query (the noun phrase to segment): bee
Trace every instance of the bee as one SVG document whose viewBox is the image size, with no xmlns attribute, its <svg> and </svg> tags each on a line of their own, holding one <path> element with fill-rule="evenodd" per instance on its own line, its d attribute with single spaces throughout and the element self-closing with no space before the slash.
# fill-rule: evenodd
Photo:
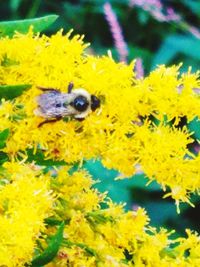
<svg viewBox="0 0 200 267">
<path fill-rule="evenodd" d="M 38 108 L 36 109 L 35 114 L 42 117 L 46 119 L 46 120 L 40 123 L 38 127 L 41 127 L 43 124 L 57 121 L 65 117 L 72 117 L 76 119 L 81 121 L 85 119 L 90 112 L 95 110 L 100 107 L 100 100 L 94 95 L 92 95 L 84 89 L 82 88 L 73 89 L 73 83 L 69 83 L 68 88 L 68 93 L 62 93 L 58 90 L 53 88 L 46 88 L 38 86 L 36 87 L 45 92 L 37 97 Z"/>
</svg>

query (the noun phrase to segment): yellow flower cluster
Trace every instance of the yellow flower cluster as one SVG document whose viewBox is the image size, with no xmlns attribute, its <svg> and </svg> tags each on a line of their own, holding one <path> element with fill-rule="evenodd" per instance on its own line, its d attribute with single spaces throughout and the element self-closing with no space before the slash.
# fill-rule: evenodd
<svg viewBox="0 0 200 267">
<path fill-rule="evenodd" d="M 149 220 L 144 210 L 140 208 L 136 211 L 124 212 L 123 207 L 113 203 L 103 195 L 90 188 L 93 182 L 89 176 L 83 172 L 76 172 L 71 175 L 67 174 L 66 168 L 60 170 L 52 185 L 54 192 L 60 196 L 55 206 L 56 213 L 55 217 L 58 221 L 63 219 L 68 222 L 65 228 L 64 235 L 65 239 L 63 245 L 54 261 L 47 265 L 49 267 L 72 266 L 104 266 L 108 267 L 125 266 L 186 266 L 198 266 L 200 262 L 199 251 L 200 253 L 200 239 L 198 235 L 187 230 L 188 238 L 183 238 L 171 239 L 170 234 L 166 230 L 162 229 L 158 232 L 148 225 Z M 105 209 L 100 208 L 102 204 L 106 205 Z M 189 256 L 185 254 L 189 252 Z"/>
<path fill-rule="evenodd" d="M 44 237 L 52 235 L 56 229 L 55 223 L 44 226 L 44 218 L 47 222 L 65 222 L 64 237 L 57 254 L 47 266 L 52 267 L 71 266 L 75 267 L 86 266 L 104 266 L 109 267 L 124 266 L 185 266 L 199 266 L 200 260 L 200 239 L 198 235 L 187 230 L 187 238 L 172 239 L 167 231 L 163 229 L 157 231 L 149 225 L 149 220 L 144 210 L 140 208 L 136 211 L 124 212 L 123 206 L 114 204 L 106 196 L 91 188 L 93 181 L 87 173 L 82 171 L 77 171 L 70 175 L 68 172 L 69 168 L 64 167 L 55 172 L 43 175 L 43 171 L 33 164 L 27 165 L 12 162 L 4 164 L 1 173 L 1 185 L 0 204 L 1 210 L 0 221 L 0 261 L 3 266 L 14 267 L 29 264 L 35 253 L 34 249 L 45 245 Z"/>
<path fill-rule="evenodd" d="M 200 173 L 199 168 L 200 156 L 192 154 L 188 148 L 193 141 L 191 134 L 186 127 L 181 128 L 177 126 L 182 117 L 187 117 L 188 122 L 199 115 L 200 106 L 198 73 L 193 75 L 190 70 L 184 75 L 179 75 L 179 67 L 173 66 L 169 68 L 161 66 L 144 79 L 136 80 L 133 70 L 134 62 L 129 65 L 114 62 L 110 55 L 100 58 L 84 54 L 85 45 L 79 35 L 69 39 L 71 33 L 64 36 L 61 31 L 51 37 L 34 35 L 31 30 L 25 35 L 17 34 L 11 39 L 3 37 L 0 41 L 0 85 L 30 84 L 31 88 L 13 100 L 1 100 L 0 111 L 0 131 L 10 129 L 5 148 L 0 149 L 8 155 L 10 161 L 5 163 L 0 170 L 0 265 L 10 267 L 27 266 L 38 253 L 48 247 L 48 241 L 61 223 L 65 223 L 63 240 L 60 245 L 59 252 L 47 266 L 51 267 L 74 266 L 100 266 L 123 266 L 173 266 L 200 266 L 200 237 L 187 229 L 187 238 L 172 239 L 166 230 L 157 231 L 149 226 L 149 220 L 144 210 L 140 208 L 136 211 L 125 212 L 122 205 L 116 205 L 103 194 L 92 188 L 93 182 L 90 176 L 84 171 L 77 171 L 72 174 L 70 168 L 74 163 L 93 158 L 100 158 L 105 167 L 117 169 L 124 177 L 135 174 L 138 164 L 151 181 L 156 179 L 165 191 L 169 187 L 170 192 L 165 195 L 174 198 L 177 204 L 181 201 L 190 203 L 190 193 L 199 192 L 200 184 Z M 54 88 L 66 93 L 69 82 L 73 82 L 75 88 L 83 88 L 101 100 L 101 107 L 89 115 L 81 122 L 71 118 L 67 122 L 65 119 L 52 123 L 46 123 L 39 127 L 44 120 L 34 112 L 38 108 L 37 97 L 43 93 L 37 86 Z M 35 154 L 43 152 L 45 158 L 57 161 L 65 161 L 67 166 L 55 170 L 51 167 L 46 175 L 41 167 L 26 162 L 31 149 Z"/>
<path fill-rule="evenodd" d="M 164 189 L 168 186 L 171 190 L 170 195 L 177 201 L 189 201 L 189 194 L 198 190 L 200 185 L 199 158 L 192 155 L 188 149 L 188 145 L 193 142 L 187 129 L 180 130 L 176 127 L 181 117 L 186 116 L 188 121 L 199 115 L 200 110 L 199 85 L 198 73 L 193 75 L 190 70 L 184 75 L 179 75 L 179 67 L 173 66 L 169 68 L 161 66 L 154 71 L 146 79 L 136 81 L 133 69 L 134 62 L 127 66 L 122 63 L 115 63 L 111 57 L 96 57 L 84 54 L 86 46 L 79 35 L 69 39 L 71 32 L 64 37 L 61 31 L 50 37 L 33 35 L 31 29 L 27 35 L 17 34 L 12 39 L 4 38 L 0 40 L 0 83 L 4 85 L 31 84 L 32 88 L 13 101 L 2 101 L 0 108 L 0 117 L 1 121 L 0 130 L 10 128 L 10 134 L 5 151 L 12 158 L 16 158 L 19 154 L 26 159 L 26 148 L 32 148 L 36 154 L 38 149 L 42 150 L 46 157 L 71 163 L 91 158 L 100 158 L 106 167 L 116 169 L 125 176 L 132 176 L 136 171 L 136 167 L 139 163 L 142 169 L 151 180 L 156 179 Z M 41 128 L 37 126 L 45 119 L 35 115 L 37 104 L 36 97 L 43 93 L 36 86 L 56 88 L 66 93 L 69 82 L 73 82 L 76 88 L 84 88 L 101 99 L 101 108 L 92 113 L 82 122 L 71 120 L 67 122 L 63 120 L 53 123 L 46 123 Z M 151 121 L 152 115 L 159 123 L 155 124 Z M 167 126 L 169 121 L 172 127 Z"/>
<path fill-rule="evenodd" d="M 6 162 L 0 174 L 0 253 L 0 266 L 10 266 L 8 267 L 22 266 L 26 263 L 31 261 L 35 246 L 36 246 L 35 242 L 39 235 L 45 229 L 44 220 L 47 217 L 51 215 L 51 209 L 53 202 L 53 198 L 50 189 L 49 179 L 41 175 L 37 178 L 37 171 L 33 170 L 31 166 L 25 166 L 14 163 Z"/>
</svg>

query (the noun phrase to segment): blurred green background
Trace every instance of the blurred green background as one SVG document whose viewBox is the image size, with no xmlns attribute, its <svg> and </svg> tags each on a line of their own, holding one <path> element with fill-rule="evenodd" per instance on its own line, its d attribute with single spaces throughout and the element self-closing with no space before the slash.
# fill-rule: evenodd
<svg viewBox="0 0 200 267">
<path fill-rule="evenodd" d="M 200 34 L 199 30 L 200 22 L 200 1 L 192 0 L 163 1 L 155 0 L 113 0 L 109 2 L 121 28 L 124 37 L 124 41 L 128 48 L 127 63 L 136 58 L 142 58 L 144 71 L 146 75 L 158 64 L 164 64 L 168 65 L 183 62 L 183 66 L 181 71 L 185 71 L 191 65 L 193 72 L 199 68 L 200 56 Z M 61 28 L 66 32 L 73 28 L 75 34 L 85 34 L 85 41 L 91 43 L 89 53 L 101 55 L 106 54 L 108 49 L 112 51 L 113 56 L 117 62 L 121 58 L 115 43 L 103 6 L 108 1 L 98 0 L 76 0 L 72 1 L 34 0 L 8 0 L 6 1 L 0 1 L 1 6 L 0 10 L 1 20 L 9 20 L 24 19 L 44 16 L 50 14 L 56 14 L 60 16 L 55 23 L 45 32 L 48 34 L 54 33 Z M 198 197 L 193 196 L 193 201 L 196 207 L 192 208 L 187 205 L 181 205 L 181 214 L 177 215 L 174 201 L 167 199 L 162 199 L 163 193 L 155 182 L 146 188 L 147 179 L 142 174 L 138 175 L 132 179 L 127 179 L 119 181 L 113 181 L 117 174 L 114 170 L 109 171 L 102 167 L 100 162 L 89 161 L 84 164 L 84 168 L 87 168 L 94 178 L 101 181 L 95 185 L 100 191 L 108 191 L 109 196 L 115 201 L 120 202 L 126 201 L 126 209 L 135 209 L 139 206 L 145 207 L 151 219 L 151 224 L 158 227 L 162 226 L 171 229 L 176 229 L 178 234 L 184 234 L 184 228 L 190 228 L 199 232 L 199 219 L 200 203 Z M 197 138 L 199 135 L 199 125 L 197 122 L 189 125 L 196 131 Z"/>
</svg>

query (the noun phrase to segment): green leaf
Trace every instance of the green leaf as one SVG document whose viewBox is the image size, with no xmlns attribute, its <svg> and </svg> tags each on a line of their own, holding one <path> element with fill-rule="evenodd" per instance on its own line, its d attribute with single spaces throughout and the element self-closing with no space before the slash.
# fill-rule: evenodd
<svg viewBox="0 0 200 267">
<path fill-rule="evenodd" d="M 104 211 L 106 210 L 101 210 L 99 211 L 94 211 L 88 212 L 85 216 L 88 220 L 89 221 L 96 224 L 96 223 L 103 224 L 109 221 L 112 222 L 115 220 L 111 217 L 113 216 L 110 216 L 106 215 Z"/>
<path fill-rule="evenodd" d="M 57 15 L 49 15 L 47 16 L 41 17 L 39 18 L 22 20 L 10 21 L 4 21 L 0 22 L 0 35 L 1 37 L 6 36 L 12 37 L 16 30 L 17 31 L 21 33 L 27 33 L 31 25 L 33 28 L 34 33 L 43 31 L 44 30 L 50 26 L 58 17 Z"/>
<path fill-rule="evenodd" d="M 196 117 L 196 118 L 192 120 L 192 121 L 188 123 L 188 127 L 191 132 L 193 132 L 193 136 L 197 139 L 200 140 L 200 130 L 199 132 L 200 126 L 200 121 L 198 117 Z"/>
<path fill-rule="evenodd" d="M 21 3 L 21 0 L 11 0 L 10 3 L 11 10 L 14 11 L 18 10 L 19 7 Z"/>
<path fill-rule="evenodd" d="M 9 160 L 9 158 L 7 154 L 5 152 L 1 151 L 0 152 L 0 165 L 1 165 L 5 162 Z"/>
<path fill-rule="evenodd" d="M 199 16 L 200 12 L 200 5 L 199 1 L 193 0 L 187 1 L 189 0 L 184 0 L 183 2 L 192 12 L 198 16 Z"/>
<path fill-rule="evenodd" d="M 129 179 L 125 179 L 115 180 L 115 178 L 120 174 L 115 170 L 109 170 L 104 167 L 103 166 L 100 161 L 96 161 L 90 160 L 83 164 L 83 167 L 87 169 L 88 171 L 92 176 L 94 180 L 101 180 L 93 185 L 93 187 L 98 189 L 101 193 L 107 191 L 109 196 L 114 202 L 118 203 L 125 202 L 126 204 L 125 209 L 131 209 L 132 205 L 132 201 L 131 190 L 134 187 L 138 189 L 139 188 L 143 188 L 144 190 L 151 191 L 159 191 L 160 189 L 159 185 L 157 183 L 153 182 L 148 186 L 146 186 L 148 180 L 143 174 L 139 175 L 136 175 Z"/>
<path fill-rule="evenodd" d="M 199 40 L 192 36 L 186 35 L 180 35 L 176 34 L 178 35 L 171 35 L 166 38 L 157 52 L 153 60 L 152 65 L 152 69 L 153 69 L 159 64 L 167 64 L 174 59 L 176 55 L 180 53 L 192 58 L 196 60 L 200 60 L 200 44 Z"/>
<path fill-rule="evenodd" d="M 130 61 L 132 61 L 133 57 L 134 59 L 139 57 L 140 58 L 142 59 L 143 63 L 143 64 L 145 67 L 145 69 L 149 69 L 151 67 L 151 63 L 153 55 L 153 53 L 152 53 L 148 50 L 143 47 L 143 48 L 140 47 L 135 45 L 135 44 L 133 45 L 132 43 L 128 43 L 129 52 L 129 56 L 128 56 Z"/>
<path fill-rule="evenodd" d="M 162 249 L 159 254 L 160 254 L 160 257 L 163 258 L 167 256 L 168 257 L 175 259 L 178 257 L 178 251 L 169 247 L 166 247 Z"/>
<path fill-rule="evenodd" d="M 6 55 L 8 54 L 4 54 L 1 61 L 1 66 L 6 67 L 14 66 L 19 65 L 19 62 L 15 60 L 11 59 Z"/>
<path fill-rule="evenodd" d="M 45 223 L 49 225 L 50 226 L 60 225 L 61 223 L 61 221 L 52 217 L 47 218 L 45 219 Z"/>
<path fill-rule="evenodd" d="M 76 246 L 81 248 L 85 250 L 86 253 L 90 256 L 96 256 L 94 257 L 98 258 L 98 256 L 95 250 L 89 247 L 85 244 L 83 243 L 79 243 L 73 242 L 69 240 L 64 240 L 63 245 L 64 243 L 64 246 L 71 248 L 72 246 Z"/>
<path fill-rule="evenodd" d="M 151 69 L 153 69 L 157 67 L 155 66 L 162 64 L 166 64 L 170 62 L 176 55 L 178 50 L 170 46 L 170 45 L 166 39 L 159 49 L 155 55 L 152 61 L 152 65 Z"/>
<path fill-rule="evenodd" d="M 32 85 L 28 84 L 25 84 L 21 85 L 0 85 L 0 99 L 5 98 L 3 99 L 10 100 L 21 95 L 23 92 L 31 88 Z"/>
<path fill-rule="evenodd" d="M 9 135 L 9 128 L 6 129 L 0 132 L 0 141 L 1 141 L 5 142 Z"/>
<path fill-rule="evenodd" d="M 34 149 L 28 149 L 26 150 L 27 152 L 28 157 L 27 161 L 30 162 L 34 161 L 37 165 L 46 166 L 51 166 L 49 167 L 56 166 L 62 166 L 66 165 L 66 162 L 64 161 L 57 161 L 50 159 L 45 159 L 44 153 L 40 150 L 38 149 L 36 153 L 34 155 L 33 150 Z"/>
<path fill-rule="evenodd" d="M 56 233 L 51 239 L 46 249 L 39 255 L 35 257 L 32 261 L 32 267 L 39 267 L 44 265 L 52 261 L 53 259 L 57 254 L 63 240 L 63 236 L 64 228 L 65 225 L 64 222 L 62 222 L 59 227 Z"/>
<path fill-rule="evenodd" d="M 4 148 L 6 144 L 7 143 L 5 143 L 7 138 L 8 138 L 10 132 L 8 128 L 0 132 L 0 149 Z"/>
<path fill-rule="evenodd" d="M 151 214 L 148 216 L 151 216 L 151 222 L 154 226 L 158 227 L 161 225 L 165 226 L 166 222 L 167 222 L 170 220 L 176 219 L 177 217 L 176 207 L 173 201 L 163 200 L 160 196 L 160 202 L 158 199 L 156 200 L 153 199 L 153 195 L 149 195 L 150 198 L 145 201 L 142 206 L 144 207 L 148 214 Z M 136 202 L 139 203 L 139 202 L 140 201 Z"/>
</svg>

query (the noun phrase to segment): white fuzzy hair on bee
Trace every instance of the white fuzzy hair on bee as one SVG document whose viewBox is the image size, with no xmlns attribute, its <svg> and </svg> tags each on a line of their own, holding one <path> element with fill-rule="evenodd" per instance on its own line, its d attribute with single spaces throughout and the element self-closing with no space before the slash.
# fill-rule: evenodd
<svg viewBox="0 0 200 267">
<path fill-rule="evenodd" d="M 43 125 L 44 123 L 56 121 L 61 119 L 65 117 L 72 117 L 78 120 L 82 120 L 86 118 L 91 111 L 95 111 L 100 105 L 100 101 L 95 95 L 91 95 L 89 92 L 82 88 L 77 88 L 72 91 L 73 83 L 70 83 L 68 87 L 68 93 L 63 93 L 56 89 L 52 88 L 46 88 L 38 86 L 38 88 L 44 92 L 37 97 L 38 108 L 35 110 L 35 114 L 46 119 L 44 122 L 40 123 L 39 127 Z"/>
</svg>

